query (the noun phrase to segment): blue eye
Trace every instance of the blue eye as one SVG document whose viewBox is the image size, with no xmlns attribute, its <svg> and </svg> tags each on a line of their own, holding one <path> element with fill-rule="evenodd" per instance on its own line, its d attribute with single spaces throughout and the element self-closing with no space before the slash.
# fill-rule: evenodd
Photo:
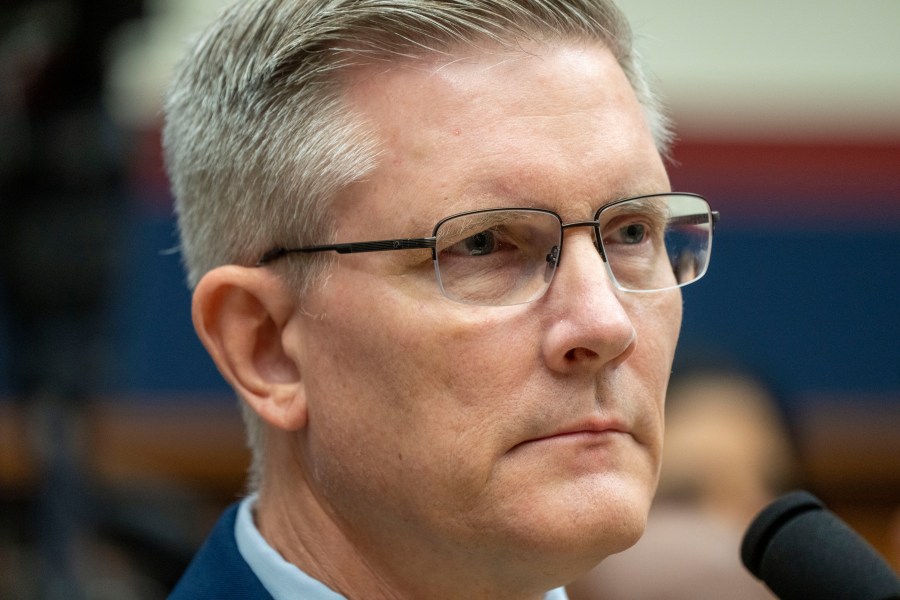
<svg viewBox="0 0 900 600">
<path fill-rule="evenodd" d="M 472 256 L 478 256 L 490 254 L 496 249 L 497 243 L 495 234 L 491 231 L 483 231 L 463 240 L 463 244 L 467 253 Z"/>
<path fill-rule="evenodd" d="M 627 244 L 638 244 L 644 240 L 646 233 L 646 227 L 642 224 L 634 223 L 621 228 L 619 231 L 621 238 L 621 242 Z"/>
</svg>

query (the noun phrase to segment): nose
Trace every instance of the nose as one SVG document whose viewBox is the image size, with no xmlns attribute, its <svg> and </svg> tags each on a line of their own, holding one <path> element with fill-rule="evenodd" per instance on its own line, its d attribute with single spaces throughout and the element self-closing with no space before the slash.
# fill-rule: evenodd
<svg viewBox="0 0 900 600">
<path fill-rule="evenodd" d="M 595 243 L 591 229 L 580 227 L 567 232 L 564 251 L 551 285 L 542 300 L 547 309 L 542 351 L 546 363 L 555 371 L 569 373 L 581 370 L 597 370 L 605 366 L 619 363 L 630 354 L 636 344 L 636 332 L 631 315 L 623 301 L 626 293 L 618 291 L 611 279 Z"/>
</svg>

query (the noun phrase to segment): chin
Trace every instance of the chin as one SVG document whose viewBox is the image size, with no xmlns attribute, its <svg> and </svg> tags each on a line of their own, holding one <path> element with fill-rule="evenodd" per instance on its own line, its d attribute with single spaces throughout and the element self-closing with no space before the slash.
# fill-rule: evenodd
<svg viewBox="0 0 900 600">
<path fill-rule="evenodd" d="M 653 487 L 633 480 L 619 480 L 608 476 L 590 486 L 567 486 L 548 501 L 534 528 L 548 554 L 563 557 L 576 564 L 581 563 L 586 570 L 591 568 L 608 556 L 624 551 L 635 544 L 644 532 L 653 495 Z"/>
<path fill-rule="evenodd" d="M 554 586 L 567 585 L 593 569 L 608 557 L 626 550 L 636 544 L 643 535 L 647 522 L 650 502 L 635 494 L 620 491 L 596 499 L 591 514 L 576 514 L 570 522 L 574 526 L 565 528 L 553 542 L 554 547 L 545 547 L 541 566 L 556 578 Z"/>
<path fill-rule="evenodd" d="M 638 542 L 645 530 L 653 494 L 643 486 L 629 485 L 613 488 L 598 498 L 593 510 L 600 514 L 596 515 L 594 521 L 597 550 L 601 560 L 610 555 L 624 551 Z"/>
</svg>

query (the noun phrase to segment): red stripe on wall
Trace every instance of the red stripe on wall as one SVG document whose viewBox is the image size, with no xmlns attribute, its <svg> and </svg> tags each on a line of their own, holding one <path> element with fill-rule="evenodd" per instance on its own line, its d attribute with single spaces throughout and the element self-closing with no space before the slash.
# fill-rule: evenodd
<svg viewBox="0 0 900 600">
<path fill-rule="evenodd" d="M 693 191 L 706 195 L 715 207 L 737 217 L 754 220 L 781 216 L 831 222 L 861 221 L 894 227 L 900 225 L 900 141 L 889 143 L 776 143 L 693 140 L 679 141 L 674 152 L 675 166 L 669 168 L 674 190 Z"/>
</svg>

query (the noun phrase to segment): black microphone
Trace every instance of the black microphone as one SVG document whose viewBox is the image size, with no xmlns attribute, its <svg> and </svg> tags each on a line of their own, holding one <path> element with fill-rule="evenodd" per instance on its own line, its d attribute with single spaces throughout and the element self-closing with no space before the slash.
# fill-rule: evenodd
<svg viewBox="0 0 900 600">
<path fill-rule="evenodd" d="M 748 528 L 741 546 L 741 559 L 748 570 L 763 582 L 782 600 L 900 600 L 900 581 L 894 571 L 872 546 L 833 513 L 816 497 L 806 492 L 801 491 L 788 494 L 776 500 L 760 512 Z"/>
</svg>

